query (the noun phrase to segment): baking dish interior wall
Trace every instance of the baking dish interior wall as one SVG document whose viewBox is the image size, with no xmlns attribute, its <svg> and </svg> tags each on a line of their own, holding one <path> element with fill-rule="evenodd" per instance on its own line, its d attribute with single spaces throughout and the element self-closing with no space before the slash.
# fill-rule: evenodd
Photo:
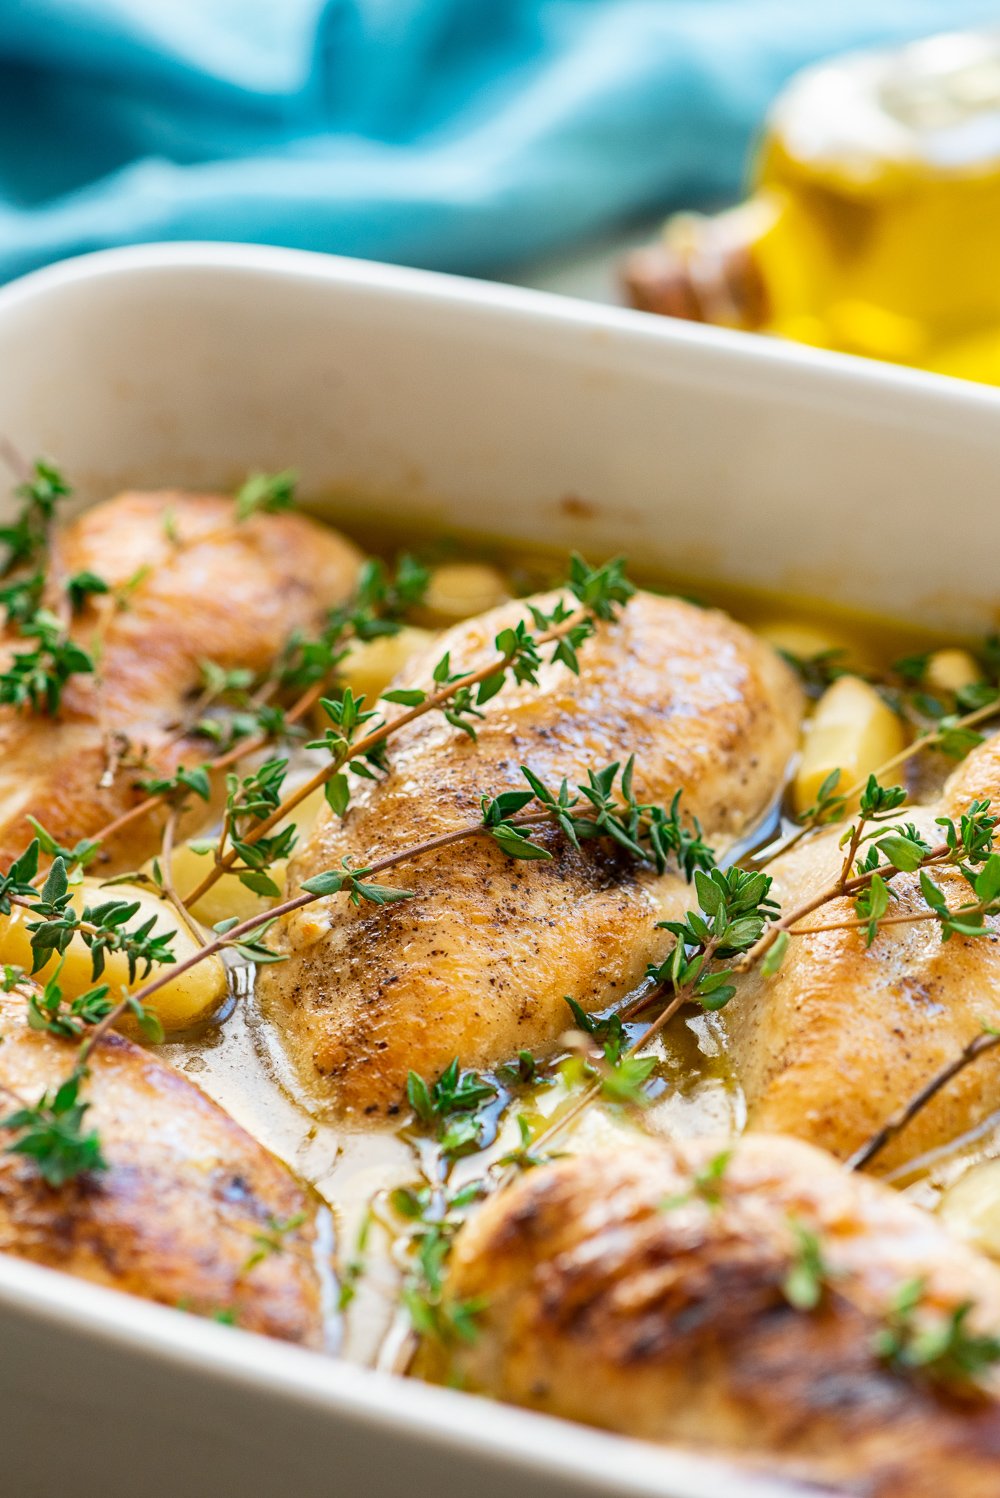
<svg viewBox="0 0 1000 1498">
<path fill-rule="evenodd" d="M 299 468 L 304 491 L 339 513 L 372 513 L 600 552 L 622 550 L 671 575 L 755 584 L 920 618 L 936 626 L 978 630 L 993 625 L 995 583 L 983 559 L 1000 539 L 1000 397 L 974 387 L 616 312 L 578 310 L 559 299 L 276 251 L 236 249 L 201 264 L 167 248 L 78 262 L 86 274 L 38 277 L 0 304 L 0 429 L 24 454 L 51 453 L 90 499 L 125 484 L 234 485 L 248 469 Z"/>
</svg>

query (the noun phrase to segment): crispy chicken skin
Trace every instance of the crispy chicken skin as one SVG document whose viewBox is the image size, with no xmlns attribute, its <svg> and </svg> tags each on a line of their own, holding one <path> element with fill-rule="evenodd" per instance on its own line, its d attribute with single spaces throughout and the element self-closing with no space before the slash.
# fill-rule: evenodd
<svg viewBox="0 0 1000 1498">
<path fill-rule="evenodd" d="M 397 1111 L 409 1067 L 435 1078 L 456 1054 L 468 1065 L 484 1065 L 555 1039 L 567 1024 L 566 993 L 593 1010 L 627 994 L 670 941 L 655 922 L 689 902 L 690 889 L 676 873 L 637 872 L 610 847 L 587 841 L 580 851 L 546 830 L 552 862 L 514 862 L 486 837 L 466 841 L 400 867 L 392 882 L 415 891 L 414 899 L 377 911 L 336 897 L 286 920 L 277 938 L 291 960 L 263 971 L 257 987 L 265 1013 L 279 1031 L 308 1087 L 343 1115 Z M 581 676 L 560 665 L 545 665 L 536 688 L 508 683 L 491 703 L 475 744 L 436 714 L 418 720 L 392 738 L 388 777 L 356 786 L 346 819 L 323 818 L 290 867 L 289 893 L 303 880 L 348 858 L 358 866 L 478 818 L 482 794 L 523 787 L 522 763 L 553 787 L 635 753 L 635 791 L 642 800 L 668 804 L 679 787 L 685 814 L 698 816 L 711 842 L 728 847 L 761 817 L 780 789 L 796 739 L 801 697 L 789 671 L 771 650 L 727 616 L 675 600 L 642 593 L 580 649 Z M 429 686 L 434 663 L 448 650 L 454 672 L 489 661 L 498 631 L 527 616 L 524 603 L 513 603 L 455 627 L 402 673 L 399 684 Z"/>
<path fill-rule="evenodd" d="M 84 1095 L 92 1104 L 84 1123 L 98 1132 L 109 1170 L 77 1178 L 59 1189 L 48 1187 L 29 1158 L 0 1152 L 0 1250 L 165 1304 L 207 1316 L 231 1313 L 239 1326 L 299 1344 L 319 1347 L 323 1334 L 320 1284 L 315 1258 L 315 1207 L 291 1173 L 181 1074 L 120 1035 L 112 1034 L 92 1054 Z M 27 1028 L 25 1001 L 16 995 L 0 995 L 0 1082 L 4 1114 L 16 1107 L 10 1093 L 30 1103 L 59 1084 L 73 1066 L 73 1045 Z M 278 1247 L 247 1267 L 261 1243 L 255 1235 L 273 1235 L 279 1223 Z"/>
<path fill-rule="evenodd" d="M 189 698 L 201 685 L 200 661 L 209 657 L 225 668 L 266 669 L 295 629 L 314 630 L 326 610 L 350 594 L 360 558 L 354 546 L 330 530 L 296 514 L 261 514 L 237 523 L 231 497 L 158 492 L 125 494 L 91 509 L 54 535 L 51 572 L 63 578 L 88 569 L 117 589 L 133 581 L 124 609 L 105 596 L 91 597 L 73 625 L 73 634 L 87 649 L 100 640 L 99 676 L 77 675 L 68 683 L 57 723 L 9 708 L 0 709 L 0 866 L 6 867 L 34 833 L 26 818 L 29 811 L 59 840 L 70 844 L 101 829 L 141 797 L 135 781 L 206 759 L 206 744 L 172 737 Z M 134 822 L 106 844 L 105 871 L 138 866 L 157 846 L 159 835 L 155 817 Z M 122 766 L 107 789 L 99 784 L 117 735 L 123 735 L 134 754 L 144 751 L 152 768 L 140 773 Z"/>
<path fill-rule="evenodd" d="M 727 1144 L 706 1139 L 577 1157 L 531 1171 L 476 1212 L 455 1243 L 446 1289 L 448 1303 L 483 1301 L 474 1341 L 453 1344 L 449 1371 L 474 1391 L 653 1441 L 679 1443 L 876 1498 L 996 1498 L 1000 1468 L 1000 1412 L 995 1389 L 978 1394 L 897 1369 L 878 1357 L 872 1345 L 901 1286 L 919 1278 L 926 1282 L 918 1314 L 932 1324 L 971 1300 L 970 1326 L 993 1332 L 1000 1328 L 1000 1269 L 949 1237 L 937 1221 L 878 1182 L 845 1173 L 828 1155 L 794 1140 L 752 1134 L 736 1145 L 712 1193 L 700 1190 L 696 1179 Z M 803 1228 L 816 1235 L 829 1273 L 819 1306 L 811 1312 L 792 1308 L 783 1290 Z"/>
<path fill-rule="evenodd" d="M 736 1072 L 746 1096 L 749 1128 L 798 1135 L 846 1159 L 982 1029 L 983 1024 L 1000 1025 L 1000 939 L 953 937 L 944 945 L 936 921 L 883 927 L 869 950 L 862 932 L 841 930 L 793 938 L 778 974 L 768 979 L 755 970 L 742 981 L 724 1016 Z M 954 1139 L 995 1111 L 1000 1090 L 1000 1053 L 992 1052 L 967 1069 L 938 1094 L 873 1162 L 873 1170 L 886 1171 Z M 834 880 L 842 864 L 839 827 L 791 851 L 771 864 L 775 895 L 784 909 L 793 908 Z M 973 752 L 948 782 L 941 807 L 903 812 L 932 844 L 943 838 L 934 815 L 960 816 L 974 797 L 1000 801 L 1000 747 L 994 739 Z M 898 897 L 893 915 L 926 910 L 917 875 L 903 873 L 891 880 Z M 934 870 L 934 880 L 955 906 L 971 898 L 959 872 Z M 817 925 L 855 919 L 852 903 L 841 898 L 828 904 L 802 924 Z"/>
</svg>

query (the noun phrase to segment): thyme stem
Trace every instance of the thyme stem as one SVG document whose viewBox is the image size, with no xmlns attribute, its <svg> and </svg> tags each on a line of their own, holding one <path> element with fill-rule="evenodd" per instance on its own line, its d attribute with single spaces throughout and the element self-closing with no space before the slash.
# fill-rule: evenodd
<svg viewBox="0 0 1000 1498">
<path fill-rule="evenodd" d="M 767 856 L 754 861 L 760 869 L 766 868 L 778 857 L 783 855 L 815 832 L 826 830 L 833 825 L 833 821 L 817 824 L 808 820 L 784 839 L 779 839 Z M 931 747 L 942 737 L 941 729 L 930 729 L 873 771 L 876 780 L 881 781 L 886 773 L 904 763 L 923 749 Z M 970 712 L 954 721 L 949 731 L 955 731 L 972 727 L 1000 714 L 1000 701 L 994 701 Z M 842 793 L 847 804 L 864 789 L 868 781 L 866 777 L 849 787 Z"/>
<path fill-rule="evenodd" d="M 850 895 L 866 887 L 876 874 L 888 882 L 901 871 L 889 862 L 863 874 L 857 875 L 843 883 L 839 878 L 793 910 L 771 923 L 760 938 L 734 966 L 739 973 L 749 971 L 770 949 L 781 934 L 789 931 L 796 923 L 834 899 Z M 947 842 L 934 847 L 923 859 L 922 866 L 927 867 L 946 859 L 950 851 Z"/>
<path fill-rule="evenodd" d="M 128 995 L 94 1027 L 81 1047 L 79 1064 L 83 1065 L 94 1047 L 125 1012 L 138 1005 L 143 1006 L 154 993 L 204 960 L 219 953 L 226 947 L 279 918 L 326 897 L 309 891 L 304 892 L 254 915 L 210 940 L 181 962 L 172 964 L 140 988 L 137 993 Z M 480 821 L 466 824 L 385 856 L 365 868 L 365 877 L 377 876 L 399 865 L 489 830 Z M 536 825 L 552 820 L 547 812 L 513 820 L 515 825 Z M 11 901 L 32 908 L 32 903 L 11 894 Z M 95 933 L 97 928 L 85 927 Z"/>
<path fill-rule="evenodd" d="M 698 981 L 693 981 L 678 989 L 663 1010 L 623 1054 L 626 1060 L 637 1056 L 665 1027 L 679 1010 L 693 997 Z M 601 1093 L 602 1083 L 599 1077 L 585 1089 L 568 1108 L 549 1124 L 532 1141 L 531 1147 L 533 1152 L 543 1149 L 571 1122 L 579 1116 Z M 717 939 L 713 939 L 705 946 L 704 967 L 710 962 L 719 943 Z M 655 993 L 650 993 L 642 1006 L 656 999 Z M 506 1174 L 505 1181 L 513 1175 L 513 1169 Z"/>
<path fill-rule="evenodd" d="M 171 809 L 164 826 L 161 851 L 161 876 L 164 894 L 192 935 L 200 943 L 205 943 L 208 939 L 207 930 L 188 908 L 177 892 L 172 875 L 172 860 L 178 813 L 176 809 Z"/>
<path fill-rule="evenodd" d="M 924 1086 L 896 1111 L 884 1125 L 850 1156 L 845 1163 L 845 1170 L 852 1171 L 863 1169 L 897 1137 L 920 1111 L 957 1075 L 982 1055 L 1000 1045 L 1000 1032 L 990 1031 L 981 1032 L 969 1042 L 955 1058 L 932 1076 Z"/>
<path fill-rule="evenodd" d="M 103 842 L 166 802 L 166 792 L 149 796 L 121 814 L 94 834 L 94 841 Z M 205 768 L 209 773 L 214 774 L 265 748 L 269 741 L 267 735 L 261 733 L 241 741 L 213 760 L 206 761 Z M 286 714 L 286 722 L 293 724 L 305 716 L 328 688 L 329 681 L 325 679 L 311 685 L 296 701 Z M 187 898 L 193 904 L 204 891 L 200 890 Z"/>
<path fill-rule="evenodd" d="M 942 738 L 942 730 L 933 727 L 915 739 L 907 746 L 874 770 L 875 780 L 882 781 L 885 773 L 906 762 L 925 748 L 931 747 Z M 950 723 L 950 732 L 974 726 L 1000 714 L 1000 700 L 996 700 L 976 709 Z M 844 793 L 848 800 L 863 790 L 868 779 L 867 777 L 853 785 Z"/>
<path fill-rule="evenodd" d="M 863 930 L 869 928 L 869 920 L 853 920 L 809 927 L 790 928 L 788 934 L 792 936 L 803 936 L 843 930 Z M 926 922 L 933 920 L 940 920 L 940 915 L 931 909 L 926 911 L 878 917 L 878 926 L 880 930 L 883 926 Z M 956 915 L 960 913 L 965 917 L 972 918 L 983 913 L 980 906 L 971 905 L 960 912 L 956 909 L 951 909 L 950 914 Z"/>
<path fill-rule="evenodd" d="M 341 756 L 336 756 L 294 791 L 267 817 L 259 822 L 247 835 L 245 841 L 254 844 L 306 798 L 322 787 L 350 761 L 362 758 L 403 727 L 442 706 L 461 690 L 475 686 L 507 668 L 512 658 L 507 654 L 497 656 L 485 665 L 441 686 L 437 691 L 427 695 L 422 702 L 389 720 L 347 748 Z M 184 898 L 188 903 L 195 904 L 237 860 L 238 854 L 231 849 L 204 877 L 199 885 Z M 587 609 L 578 609 L 561 623 L 538 635 L 535 643 L 543 645 L 557 641 L 579 625 L 587 616 Z"/>
</svg>

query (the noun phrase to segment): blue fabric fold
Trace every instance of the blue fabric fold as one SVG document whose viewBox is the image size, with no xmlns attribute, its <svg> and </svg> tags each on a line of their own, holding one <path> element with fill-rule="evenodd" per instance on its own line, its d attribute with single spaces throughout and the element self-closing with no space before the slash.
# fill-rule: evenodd
<svg viewBox="0 0 1000 1498">
<path fill-rule="evenodd" d="M 738 192 L 754 132 L 780 83 L 802 65 L 845 48 L 893 43 L 942 30 L 997 22 L 997 0 L 708 0 L 3 0 L 0 4 L 0 280 L 61 257 L 111 245 L 192 237 L 282 244 L 475 273 L 494 273 L 639 215 L 675 205 L 711 202 Z"/>
</svg>

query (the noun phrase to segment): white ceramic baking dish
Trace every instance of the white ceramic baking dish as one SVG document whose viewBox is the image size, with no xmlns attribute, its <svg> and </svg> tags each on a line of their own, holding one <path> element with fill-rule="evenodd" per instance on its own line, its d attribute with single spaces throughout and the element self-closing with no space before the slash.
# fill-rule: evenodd
<svg viewBox="0 0 1000 1498">
<path fill-rule="evenodd" d="M 996 622 L 994 560 L 1000 545 L 1000 395 L 983 388 L 528 292 L 291 252 L 199 245 L 141 248 L 88 257 L 32 276 L 0 293 L 0 431 L 23 452 L 55 455 L 89 499 L 127 483 L 229 486 L 251 468 L 299 467 L 305 492 L 336 508 L 604 551 L 615 549 L 675 574 L 775 587 L 914 616 L 943 627 L 980 629 Z M 412 1494 L 419 1498 L 655 1494 L 678 1498 L 742 1498 L 781 1490 L 702 1461 L 340 1364 L 118 1295 L 0 1255 L 0 1489 L 7 1498 L 209 1495 L 213 1498 Z"/>
</svg>

